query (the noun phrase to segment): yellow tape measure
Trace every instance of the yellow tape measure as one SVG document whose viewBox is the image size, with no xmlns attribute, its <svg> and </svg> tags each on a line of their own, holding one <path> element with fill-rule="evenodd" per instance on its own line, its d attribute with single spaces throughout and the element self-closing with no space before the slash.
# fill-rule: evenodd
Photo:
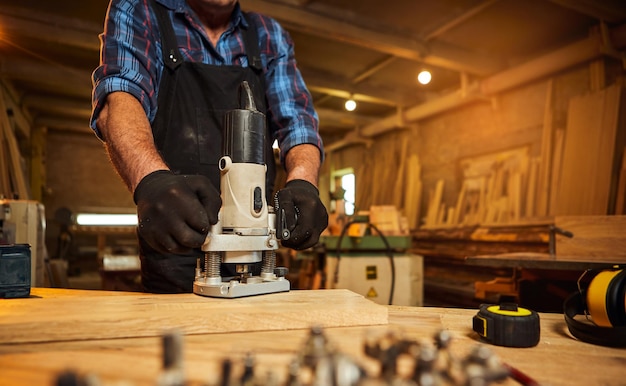
<svg viewBox="0 0 626 386">
<path fill-rule="evenodd" d="M 503 303 L 499 305 L 491 305 L 485 304 L 481 305 L 478 313 L 473 317 L 473 330 L 479 334 L 482 340 L 495 345 L 511 347 L 531 347 L 538 344 L 540 337 L 540 329 L 539 316 L 536 312 L 520 307 L 512 303 Z"/>
</svg>

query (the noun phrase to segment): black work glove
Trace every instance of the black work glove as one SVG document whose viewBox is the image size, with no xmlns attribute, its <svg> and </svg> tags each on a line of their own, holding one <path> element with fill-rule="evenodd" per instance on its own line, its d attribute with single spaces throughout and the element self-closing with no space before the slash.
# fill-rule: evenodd
<svg viewBox="0 0 626 386">
<path fill-rule="evenodd" d="M 285 228 L 290 231 L 290 238 L 283 240 L 281 245 L 298 250 L 302 250 L 311 247 L 317 243 L 322 232 L 328 226 L 328 215 L 326 209 L 319 198 L 319 192 L 317 188 L 306 180 L 293 180 L 286 183 L 284 188 L 278 191 L 276 195 L 276 199 L 279 211 L 284 211 L 284 216 L 279 213 L 278 218 L 282 218 Z"/>
<path fill-rule="evenodd" d="M 166 253 L 186 254 L 191 252 L 193 248 L 202 247 L 211 225 L 218 221 L 218 215 L 221 205 L 221 199 L 220 194 L 207 177 L 199 175 L 176 175 L 166 170 L 160 170 L 149 174 L 143 178 L 137 186 L 134 193 L 134 200 L 137 206 L 138 220 L 138 233 L 150 246 L 159 252 Z"/>
</svg>

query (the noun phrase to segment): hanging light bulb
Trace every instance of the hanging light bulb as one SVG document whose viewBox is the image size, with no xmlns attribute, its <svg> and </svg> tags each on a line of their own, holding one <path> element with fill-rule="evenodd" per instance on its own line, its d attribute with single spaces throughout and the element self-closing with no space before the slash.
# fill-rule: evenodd
<svg viewBox="0 0 626 386">
<path fill-rule="evenodd" d="M 430 72 L 426 70 L 422 70 L 418 75 L 418 77 L 417 78 L 419 83 L 425 85 L 431 82 L 432 76 Z"/>
<path fill-rule="evenodd" d="M 356 108 L 357 104 L 355 100 L 351 98 L 347 99 L 344 106 L 347 111 L 354 111 Z"/>
</svg>

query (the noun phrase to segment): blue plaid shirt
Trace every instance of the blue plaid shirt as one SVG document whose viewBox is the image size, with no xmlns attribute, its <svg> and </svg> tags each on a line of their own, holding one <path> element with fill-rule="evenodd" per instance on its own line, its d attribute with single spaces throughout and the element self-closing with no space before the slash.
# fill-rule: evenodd
<svg viewBox="0 0 626 386">
<path fill-rule="evenodd" d="M 106 20 L 104 32 L 101 36 L 101 51 L 100 66 L 93 72 L 93 108 L 91 126 L 100 138 L 96 125 L 96 119 L 102 108 L 107 95 L 118 90 L 133 94 L 141 103 L 151 123 L 156 115 L 159 85 L 164 64 L 162 58 L 160 35 L 157 21 L 147 0 L 112 0 Z M 281 158 L 293 147 L 300 144 L 312 144 L 317 146 L 323 155 L 323 146 L 318 131 L 318 119 L 311 96 L 296 65 L 293 43 L 288 33 L 273 19 L 254 13 L 248 13 L 258 27 L 259 46 L 265 78 L 269 123 L 279 142 Z M 248 27 L 238 4 L 232 16 L 230 24 L 214 47 L 207 39 L 201 22 L 184 0 L 156 0 L 172 10 L 174 31 L 177 37 L 179 50 L 185 61 L 200 62 L 213 65 L 233 65 L 246 67 L 248 63 L 240 30 L 241 26 Z"/>
</svg>

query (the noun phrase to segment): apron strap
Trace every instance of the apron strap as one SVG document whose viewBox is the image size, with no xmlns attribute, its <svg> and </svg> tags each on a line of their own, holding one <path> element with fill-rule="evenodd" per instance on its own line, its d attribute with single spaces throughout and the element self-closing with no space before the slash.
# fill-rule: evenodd
<svg viewBox="0 0 626 386">
<path fill-rule="evenodd" d="M 164 6 L 158 4 L 155 0 L 151 0 L 150 2 L 158 22 L 161 38 L 162 51 L 164 64 L 171 70 L 175 70 L 184 61 L 177 47 L 176 37 L 167 10 Z"/>
<path fill-rule="evenodd" d="M 257 28 L 256 24 L 247 13 L 243 12 L 243 18 L 247 21 L 248 25 L 248 29 L 242 29 L 243 39 L 246 53 L 248 57 L 248 64 L 258 75 L 262 75 L 262 63 L 258 43 L 259 39 L 258 38 Z"/>
<path fill-rule="evenodd" d="M 244 18 L 248 24 L 248 28 L 242 28 L 241 30 L 246 54 L 248 58 L 248 65 L 257 77 L 260 83 L 261 89 L 261 95 L 265 95 L 266 91 L 266 87 L 259 47 L 259 41 L 256 23 L 248 13 L 242 12 Z M 265 111 L 269 111 L 265 97 L 263 101 L 265 107 Z"/>
</svg>

